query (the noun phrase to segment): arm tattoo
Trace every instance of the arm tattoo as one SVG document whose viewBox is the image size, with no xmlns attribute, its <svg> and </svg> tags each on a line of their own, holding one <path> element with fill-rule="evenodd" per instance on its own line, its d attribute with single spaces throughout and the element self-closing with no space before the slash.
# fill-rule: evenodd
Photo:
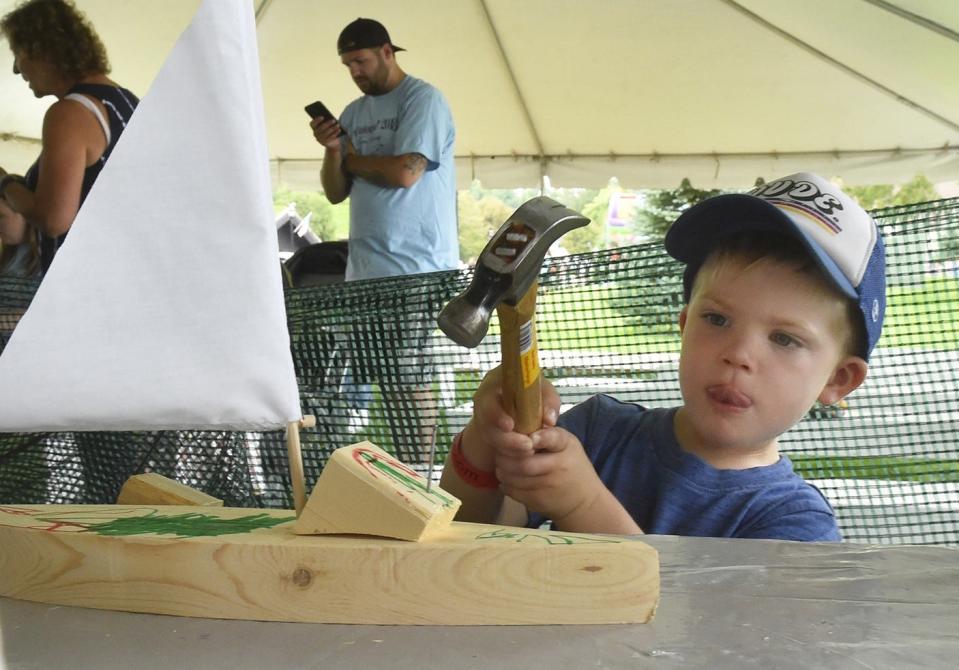
<svg viewBox="0 0 959 670">
<path fill-rule="evenodd" d="M 399 186 L 394 182 L 395 176 L 391 179 L 384 174 L 382 165 L 367 165 L 363 167 L 356 165 L 357 160 L 348 165 L 344 163 L 347 173 L 365 180 L 369 182 L 385 188 L 395 188 Z M 370 159 L 394 161 L 393 166 L 398 158 L 400 162 L 399 167 L 403 172 L 411 174 L 417 180 L 427 168 L 427 159 L 422 155 L 415 152 L 394 157 L 380 157 L 376 156 L 366 157 L 358 157 L 364 160 Z"/>
<path fill-rule="evenodd" d="M 409 171 L 418 177 L 421 176 L 425 169 L 427 164 L 427 160 L 422 154 L 416 153 L 409 154 L 406 154 L 403 166 L 405 170 Z"/>
</svg>

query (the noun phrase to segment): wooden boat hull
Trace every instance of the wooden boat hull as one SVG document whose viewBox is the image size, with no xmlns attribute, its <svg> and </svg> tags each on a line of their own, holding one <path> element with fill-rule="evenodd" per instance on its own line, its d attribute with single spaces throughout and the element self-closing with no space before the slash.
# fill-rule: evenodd
<svg viewBox="0 0 959 670">
<path fill-rule="evenodd" d="M 420 542 L 351 535 L 304 536 L 293 533 L 293 511 L 206 507 L 130 505 L 22 505 L 0 507 L 0 595 L 39 602 L 117 610 L 199 617 L 299 622 L 444 625 L 641 623 L 652 619 L 659 593 L 659 568 L 656 550 L 643 542 L 626 539 L 455 522 Z"/>
</svg>

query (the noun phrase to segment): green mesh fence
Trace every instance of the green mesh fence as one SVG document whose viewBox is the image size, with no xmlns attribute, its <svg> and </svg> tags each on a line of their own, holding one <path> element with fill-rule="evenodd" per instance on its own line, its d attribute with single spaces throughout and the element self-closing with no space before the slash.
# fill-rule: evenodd
<svg viewBox="0 0 959 670">
<path fill-rule="evenodd" d="M 871 361 L 869 379 L 842 407 L 817 407 L 782 439 L 782 446 L 803 476 L 820 487 L 835 507 L 846 541 L 890 543 L 959 544 L 959 352 L 959 198 L 873 212 L 887 239 L 889 303 L 884 333 Z M 307 485 L 311 488 L 333 448 L 368 439 L 424 470 L 428 461 L 430 426 L 437 423 L 437 471 L 453 436 L 464 426 L 471 412 L 471 395 L 482 376 L 499 361 L 497 320 L 480 346 L 472 351 L 455 345 L 435 328 L 435 314 L 469 283 L 470 270 L 287 290 L 286 299 L 292 349 L 304 413 L 316 415 L 317 427 L 301 435 Z M 682 305 L 680 268 L 656 243 L 547 260 L 541 274 L 537 313 L 541 365 L 568 407 L 599 392 L 652 407 L 679 403 L 677 314 Z M 110 503 L 127 477 L 146 470 L 163 474 L 238 506 L 293 507 L 283 433 L 166 431 L 143 433 L 0 434 L 0 503 Z M 0 332 L 5 316 L 27 306 L 35 285 L 4 280 L 0 287 Z"/>
</svg>

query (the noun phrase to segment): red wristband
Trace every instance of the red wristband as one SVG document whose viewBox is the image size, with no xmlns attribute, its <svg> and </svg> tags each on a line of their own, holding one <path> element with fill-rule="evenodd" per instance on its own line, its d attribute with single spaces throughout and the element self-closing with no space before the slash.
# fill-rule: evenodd
<svg viewBox="0 0 959 670">
<path fill-rule="evenodd" d="M 453 466 L 456 473 L 464 482 L 475 488 L 486 489 L 497 489 L 499 486 L 499 480 L 495 477 L 495 472 L 479 470 L 470 463 L 463 453 L 462 448 L 462 440 L 463 434 L 461 431 L 455 438 L 450 452 Z"/>
</svg>

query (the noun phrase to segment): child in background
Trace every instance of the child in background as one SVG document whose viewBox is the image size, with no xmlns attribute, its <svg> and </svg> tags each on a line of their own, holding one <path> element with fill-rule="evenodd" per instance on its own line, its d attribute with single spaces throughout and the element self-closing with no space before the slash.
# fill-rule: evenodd
<svg viewBox="0 0 959 670">
<path fill-rule="evenodd" d="M 687 210 L 673 225 L 664 239 L 667 253 L 686 264 L 684 288 L 685 305 L 678 316 L 682 339 L 679 373 L 683 404 L 675 408 L 647 409 L 600 394 L 558 416 L 559 398 L 549 383 L 544 385 L 544 427 L 528 436 L 513 431 L 513 421 L 501 407 L 498 369 L 486 377 L 474 397 L 473 417 L 455 441 L 442 477 L 442 487 L 463 500 L 458 519 L 536 527 L 547 521 L 558 531 L 630 534 L 643 533 L 816 541 L 841 539 L 832 509 L 822 494 L 793 471 L 789 459 L 779 454 L 778 437 L 800 420 L 815 402 L 837 403 L 866 378 L 868 357 L 879 336 L 885 308 L 884 246 L 875 222 L 854 201 L 828 181 L 812 173 L 800 173 L 765 184 L 747 194 L 717 195 Z"/>
</svg>

